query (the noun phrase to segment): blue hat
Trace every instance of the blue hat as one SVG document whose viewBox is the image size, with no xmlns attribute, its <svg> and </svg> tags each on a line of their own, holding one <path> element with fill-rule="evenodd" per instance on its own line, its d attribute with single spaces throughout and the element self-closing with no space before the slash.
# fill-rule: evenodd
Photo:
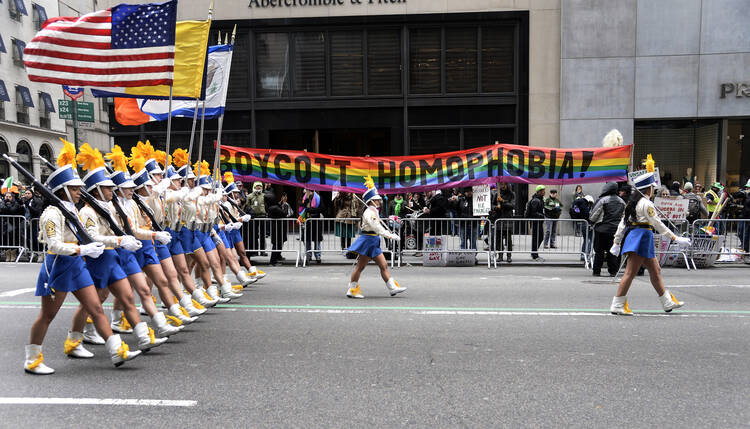
<svg viewBox="0 0 750 429">
<path fill-rule="evenodd" d="M 382 200 L 382 199 L 378 193 L 377 188 L 372 188 L 367 191 L 366 191 L 363 196 L 365 203 L 369 203 L 372 200 Z"/>
<path fill-rule="evenodd" d="M 83 181 L 86 187 L 86 191 L 90 191 L 97 186 L 110 186 L 114 187 L 115 183 L 110 179 L 106 173 L 106 167 L 100 167 L 92 170 L 84 177 Z"/>
<path fill-rule="evenodd" d="M 136 185 L 131 179 L 129 174 L 121 171 L 116 171 L 110 175 L 111 180 L 115 183 L 115 185 L 121 188 L 134 188 Z"/>
<path fill-rule="evenodd" d="M 189 165 L 184 165 L 184 166 L 178 169 L 177 172 L 181 177 L 191 179 L 189 178 L 194 178 L 196 177 Z"/>
<path fill-rule="evenodd" d="M 211 181 L 211 177 L 206 175 L 204 175 L 199 177 L 198 182 L 198 186 L 199 186 L 205 189 L 209 189 L 209 190 L 213 188 Z"/>
<path fill-rule="evenodd" d="M 150 179 L 146 167 L 132 176 L 132 181 L 134 182 L 136 189 L 141 188 L 146 185 L 153 186 L 154 184 Z"/>
<path fill-rule="evenodd" d="M 161 174 L 165 173 L 163 171 L 155 159 L 150 159 L 145 162 L 145 169 L 147 170 L 148 174 Z"/>
<path fill-rule="evenodd" d="M 649 172 L 638 176 L 633 180 L 633 184 L 636 189 L 644 189 L 649 187 L 655 184 L 656 182 L 654 174 L 655 173 Z"/>
<path fill-rule="evenodd" d="M 168 179 L 172 180 L 181 179 L 181 176 L 176 172 L 174 168 L 171 165 L 167 167 L 165 174 Z"/>
<path fill-rule="evenodd" d="M 235 183 L 234 182 L 229 184 L 224 188 L 224 192 L 227 194 L 231 193 L 232 192 L 240 192 Z"/>
<path fill-rule="evenodd" d="M 53 193 L 65 186 L 84 186 L 84 182 L 80 178 L 77 172 L 72 165 L 66 165 L 55 170 L 49 177 L 47 181 L 47 186 L 51 189 Z"/>
</svg>

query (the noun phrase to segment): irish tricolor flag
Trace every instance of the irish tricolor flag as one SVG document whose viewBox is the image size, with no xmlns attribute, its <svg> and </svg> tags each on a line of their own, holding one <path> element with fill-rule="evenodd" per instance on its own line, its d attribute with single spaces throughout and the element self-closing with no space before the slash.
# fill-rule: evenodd
<svg viewBox="0 0 750 429">
<path fill-rule="evenodd" d="M 0 188 L 0 193 L 4 195 L 5 194 L 10 190 L 13 185 L 13 178 L 11 177 L 7 177 L 9 178 L 6 178 L 2 185 L 2 188 Z"/>
</svg>

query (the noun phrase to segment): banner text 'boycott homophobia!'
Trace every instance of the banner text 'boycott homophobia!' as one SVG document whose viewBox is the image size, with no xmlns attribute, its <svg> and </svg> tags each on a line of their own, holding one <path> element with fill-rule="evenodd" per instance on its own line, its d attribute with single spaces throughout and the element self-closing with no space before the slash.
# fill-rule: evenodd
<svg viewBox="0 0 750 429">
<path fill-rule="evenodd" d="M 304 187 L 314 190 L 360 192 L 364 189 L 364 177 L 370 175 L 381 193 L 410 192 L 500 182 L 561 185 L 626 180 L 632 146 L 567 150 L 500 144 L 483 147 L 432 155 L 391 157 L 348 157 L 307 152 L 221 146 L 221 172 L 231 171 L 237 180 L 247 181 L 260 180 L 274 183 Z"/>
</svg>

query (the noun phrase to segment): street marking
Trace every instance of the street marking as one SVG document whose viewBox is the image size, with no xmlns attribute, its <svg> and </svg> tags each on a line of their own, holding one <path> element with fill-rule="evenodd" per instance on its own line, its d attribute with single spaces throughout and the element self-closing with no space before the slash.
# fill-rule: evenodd
<svg viewBox="0 0 750 429">
<path fill-rule="evenodd" d="M 0 397 L 0 405 L 119 405 L 142 406 L 175 407 L 192 407 L 197 405 L 197 401 L 189 400 L 161 400 L 139 399 L 117 399 L 107 398 L 103 399 L 93 398 L 56 398 L 14 397 Z"/>
<path fill-rule="evenodd" d="M 714 284 L 694 284 L 690 285 L 686 284 L 687 285 L 668 285 L 669 288 L 719 288 L 723 287 L 730 288 L 750 288 L 750 285 L 746 285 L 718 284 L 720 285 Z"/>
<path fill-rule="evenodd" d="M 583 308 L 528 308 L 438 307 L 398 306 L 338 306 L 316 305 L 260 305 L 238 304 L 217 304 L 213 309 L 225 311 L 234 311 L 241 310 L 255 312 L 288 313 L 362 314 L 389 311 L 428 315 L 502 315 L 525 316 L 605 316 L 610 315 L 609 309 Z M 635 315 L 661 317 L 716 317 L 721 316 L 750 317 L 750 310 L 684 310 L 680 309 L 668 314 L 660 310 L 637 310 Z M 0 308 L 16 309 L 29 308 L 40 308 L 39 303 L 27 302 L 0 301 Z M 61 307 L 70 309 L 77 308 L 78 304 L 74 302 L 65 302 Z M 112 305 L 105 302 L 104 307 Z"/>
<path fill-rule="evenodd" d="M 0 297 L 11 297 L 16 296 L 27 293 L 35 292 L 37 288 L 22 288 L 24 289 L 19 289 L 0 293 Z"/>
</svg>

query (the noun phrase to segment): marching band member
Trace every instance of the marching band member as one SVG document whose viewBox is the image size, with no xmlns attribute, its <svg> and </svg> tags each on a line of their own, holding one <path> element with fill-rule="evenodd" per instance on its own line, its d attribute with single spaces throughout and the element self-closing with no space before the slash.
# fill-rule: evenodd
<svg viewBox="0 0 750 429">
<path fill-rule="evenodd" d="M 251 221 L 251 215 L 247 214 L 241 216 L 237 208 L 238 204 L 234 197 L 240 192 L 235 183 L 233 175 L 230 171 L 224 174 L 224 180 L 228 183 L 224 190 L 228 193 L 225 206 L 235 219 L 239 219 L 242 221 L 234 224 L 227 233 L 227 238 L 233 246 L 227 247 L 228 250 L 233 247 L 246 274 L 253 278 L 261 279 L 265 277 L 266 273 L 260 270 L 252 264 L 246 253 L 242 233 L 242 223 L 250 221 Z M 227 200 L 231 198 L 234 205 Z"/>
<path fill-rule="evenodd" d="M 645 266 L 649 272 L 651 283 L 658 295 L 664 311 L 669 312 L 685 305 L 664 287 L 659 263 L 655 256 L 654 230 L 668 237 L 682 246 L 686 247 L 690 245 L 690 239 L 677 236 L 665 226 L 657 216 L 654 206 L 650 199 L 654 192 L 655 177 L 654 176 L 653 161 L 650 155 L 647 164 L 647 172 L 634 179 L 634 185 L 637 191 L 633 193 L 625 208 L 624 217 L 618 227 L 610 253 L 617 256 L 621 251 L 628 256 L 626 270 L 610 308 L 611 313 L 617 315 L 633 315 L 627 300 L 627 293 L 633 280 L 641 266 Z"/>
<path fill-rule="evenodd" d="M 382 201 L 371 177 L 367 176 L 364 183 L 368 189 L 363 195 L 363 199 L 367 207 L 362 215 L 360 227 L 361 231 L 359 236 L 348 250 L 358 254 L 357 262 L 350 278 L 349 286 L 346 297 L 363 299 L 360 285 L 358 284 L 360 276 L 370 260 L 374 260 L 379 267 L 382 279 L 386 282 L 386 286 L 391 296 L 404 292 L 406 288 L 401 286 L 392 278 L 387 266 L 387 263 L 380 247 L 380 236 L 396 241 L 400 240 L 399 235 L 389 231 L 381 224 L 379 211 Z"/>
<path fill-rule="evenodd" d="M 198 180 L 198 185 L 202 190 L 202 194 L 198 197 L 197 201 L 199 225 L 195 233 L 201 243 L 214 275 L 215 280 L 220 286 L 220 290 L 222 298 L 240 298 L 242 294 L 233 291 L 231 283 L 225 280 L 221 268 L 219 254 L 214 241 L 211 237 L 213 230 L 213 223 L 218 212 L 217 205 L 221 200 L 221 192 L 213 191 L 213 186 L 211 182 L 211 177 L 207 162 L 203 161 L 199 166 L 200 170 L 200 174 Z M 216 291 L 216 287 L 211 285 L 209 289 L 209 293 L 213 298 Z"/>
<path fill-rule="evenodd" d="M 85 265 L 84 258 L 94 260 L 102 256 L 106 246 L 99 241 L 80 246 L 74 232 L 68 224 L 60 208 L 50 204 L 40 216 L 40 230 L 39 239 L 47 248 L 47 254 L 40 270 L 35 295 L 41 297 L 41 310 L 31 329 L 30 342 L 25 348 L 25 358 L 24 369 L 27 373 L 42 375 L 53 374 L 54 370 L 43 363 L 42 343 L 48 328 L 69 292 L 74 294 L 91 318 L 97 329 L 106 339 L 105 345 L 113 365 L 118 366 L 140 355 L 140 351 L 130 351 L 128 346 L 117 334 L 113 334 L 105 315 L 92 278 Z M 82 182 L 73 166 L 75 162 L 75 148 L 70 142 L 64 142 L 64 146 L 57 160 L 60 167 L 50 175 L 46 186 L 62 200 L 64 209 L 77 216 L 79 215 L 75 206 L 80 200 Z M 79 332 L 72 336 L 72 342 L 80 342 Z"/>
<path fill-rule="evenodd" d="M 134 333 L 140 338 L 144 332 L 151 337 L 151 347 L 155 347 L 166 341 L 166 337 L 175 334 L 181 330 L 184 326 L 172 326 L 167 323 L 166 316 L 157 309 L 145 276 L 137 260 L 136 253 L 122 248 L 117 249 L 121 264 L 131 285 L 141 300 L 141 304 L 156 326 L 157 330 L 155 337 L 144 321 L 134 327 Z M 115 171 L 110 177 L 118 188 L 119 195 L 115 195 L 111 204 L 113 209 L 117 203 L 124 213 L 125 218 L 120 217 L 120 221 L 123 226 L 126 222 L 138 240 L 155 240 L 157 233 L 140 228 L 134 208 L 135 204 L 132 200 L 135 184 L 130 178 L 125 160 L 117 154 L 110 157 Z M 126 304 L 116 299 L 114 307 L 112 324 L 115 331 L 123 329 L 127 330 L 127 326 L 122 326 L 124 322 L 120 307 Z M 148 348 L 148 344 L 142 343 L 139 339 L 139 347 Z"/>
</svg>

